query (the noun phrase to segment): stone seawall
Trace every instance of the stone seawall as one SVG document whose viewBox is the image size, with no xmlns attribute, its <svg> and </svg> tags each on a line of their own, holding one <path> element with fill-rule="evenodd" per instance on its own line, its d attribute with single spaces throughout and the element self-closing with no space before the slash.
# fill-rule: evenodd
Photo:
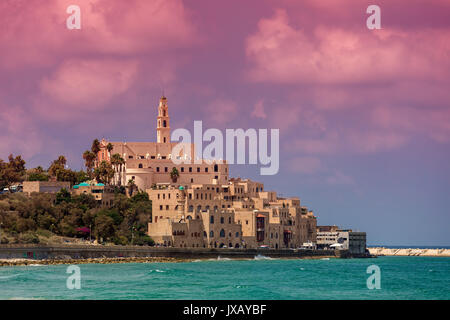
<svg viewBox="0 0 450 320">
<path fill-rule="evenodd" d="M 155 257 L 166 257 L 182 259 L 225 258 L 253 258 L 258 255 L 275 258 L 340 257 L 345 258 L 351 256 L 345 251 L 340 249 L 340 252 L 333 250 L 282 250 L 260 249 L 229 249 L 181 248 L 148 247 L 132 246 L 109 246 L 87 245 L 53 245 L 49 246 L 37 245 L 0 245 L 0 259 L 33 259 L 37 260 L 52 259 L 84 259 L 107 258 Z"/>
<path fill-rule="evenodd" d="M 368 248 L 371 255 L 378 256 L 418 256 L 439 257 L 450 257 L 450 249 L 418 249 L 416 248 L 396 249 L 380 247 L 374 248 Z"/>
</svg>

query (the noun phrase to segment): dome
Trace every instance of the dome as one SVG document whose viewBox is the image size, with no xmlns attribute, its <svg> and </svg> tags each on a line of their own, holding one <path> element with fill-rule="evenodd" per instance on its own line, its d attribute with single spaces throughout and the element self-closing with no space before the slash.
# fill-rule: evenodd
<svg viewBox="0 0 450 320">
<path fill-rule="evenodd" d="M 179 190 L 184 190 L 184 188 L 185 187 L 181 186 L 180 185 Z"/>
<path fill-rule="evenodd" d="M 80 182 L 79 186 L 89 186 L 89 184 L 85 182 L 81 183 Z"/>
</svg>

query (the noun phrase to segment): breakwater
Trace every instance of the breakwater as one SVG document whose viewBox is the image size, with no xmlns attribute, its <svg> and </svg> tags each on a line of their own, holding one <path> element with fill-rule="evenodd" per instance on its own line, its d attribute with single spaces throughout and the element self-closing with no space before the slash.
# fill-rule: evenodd
<svg viewBox="0 0 450 320">
<path fill-rule="evenodd" d="M 126 258 L 156 258 L 193 259 L 228 258 L 241 259 L 253 258 L 259 255 L 274 258 L 296 258 L 333 257 L 346 258 L 351 256 L 346 250 L 298 250 L 286 249 L 282 250 L 262 249 L 227 249 L 191 248 L 177 248 L 157 247 L 135 246 L 113 246 L 89 245 L 0 245 L 0 260 L 24 259 L 29 260 L 62 260 L 85 259 Z"/>
<path fill-rule="evenodd" d="M 430 249 L 408 248 L 393 248 L 375 247 L 373 248 L 368 248 L 371 255 L 378 256 L 419 256 L 440 257 L 450 257 L 450 249 Z"/>
</svg>

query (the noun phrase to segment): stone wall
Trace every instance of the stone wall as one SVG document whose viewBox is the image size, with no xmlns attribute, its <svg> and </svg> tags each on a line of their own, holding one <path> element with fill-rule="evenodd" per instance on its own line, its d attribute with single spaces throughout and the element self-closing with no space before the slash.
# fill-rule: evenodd
<svg viewBox="0 0 450 320">
<path fill-rule="evenodd" d="M 401 249 L 391 248 L 378 247 L 374 248 L 368 248 L 370 254 L 377 256 L 433 256 L 440 257 L 438 256 L 446 257 L 450 257 L 450 249 L 427 249 L 407 248 Z"/>
<path fill-rule="evenodd" d="M 129 246 L 71 245 L 55 245 L 51 246 L 35 245 L 0 245 L 0 259 L 80 259 L 93 258 L 134 257 L 166 257 L 199 259 L 204 258 L 241 258 L 253 258 L 259 255 L 276 258 L 314 257 L 327 256 L 336 256 L 334 250 L 282 250 L 260 249 L 214 249 L 194 248 L 190 249 L 182 248 L 148 247 Z M 339 257 L 346 257 L 341 251 Z"/>
</svg>

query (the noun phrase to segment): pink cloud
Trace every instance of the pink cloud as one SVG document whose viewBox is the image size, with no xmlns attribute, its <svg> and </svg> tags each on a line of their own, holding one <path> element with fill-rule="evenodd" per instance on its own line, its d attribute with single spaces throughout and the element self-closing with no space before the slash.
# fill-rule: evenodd
<svg viewBox="0 0 450 320">
<path fill-rule="evenodd" d="M 407 79 L 411 77 L 433 80 L 445 79 L 449 75 L 450 63 L 446 57 L 450 49 L 450 33 L 448 29 L 439 30 L 435 29 L 416 31 L 412 33 L 394 29 L 373 31 L 365 30 L 358 32 L 348 29 L 343 29 L 320 26 L 315 28 L 312 36 L 301 29 L 297 29 L 291 25 L 286 10 L 278 9 L 272 18 L 261 19 L 258 24 L 258 31 L 247 38 L 246 54 L 251 65 L 248 74 L 249 79 L 258 82 L 340 84 L 368 82 L 369 83 L 399 79 Z"/>
<path fill-rule="evenodd" d="M 138 64 L 133 61 L 107 60 L 67 60 L 50 76 L 44 78 L 41 82 L 41 89 L 43 93 L 57 102 L 66 105 L 70 105 L 76 108 L 85 109 L 94 106 L 102 106 L 114 97 L 123 93 L 130 88 L 136 76 Z"/>
<path fill-rule="evenodd" d="M 66 25 L 67 14 L 65 9 L 74 3 L 70 0 L 49 0 L 44 2 L 36 1 L 0 1 L 0 20 L 4 23 L 0 33 L 0 50 L 2 54 L 1 65 L 8 68 L 23 68 L 29 66 L 51 66 L 57 57 L 71 57 L 81 54 L 135 54 L 139 52 L 162 52 L 170 48 L 178 48 L 185 47 L 198 42 L 198 37 L 189 12 L 185 8 L 181 0 L 166 0 L 144 1 L 133 0 L 121 1 L 92 0 L 79 3 L 81 11 L 81 30 L 67 30 Z"/>
<path fill-rule="evenodd" d="M 228 99 L 218 98 L 209 103 L 204 110 L 207 120 L 204 124 L 208 126 L 209 123 L 216 125 L 223 125 L 229 123 L 234 120 L 235 121 L 238 115 L 238 108 L 237 103 L 233 101 Z"/>
</svg>

